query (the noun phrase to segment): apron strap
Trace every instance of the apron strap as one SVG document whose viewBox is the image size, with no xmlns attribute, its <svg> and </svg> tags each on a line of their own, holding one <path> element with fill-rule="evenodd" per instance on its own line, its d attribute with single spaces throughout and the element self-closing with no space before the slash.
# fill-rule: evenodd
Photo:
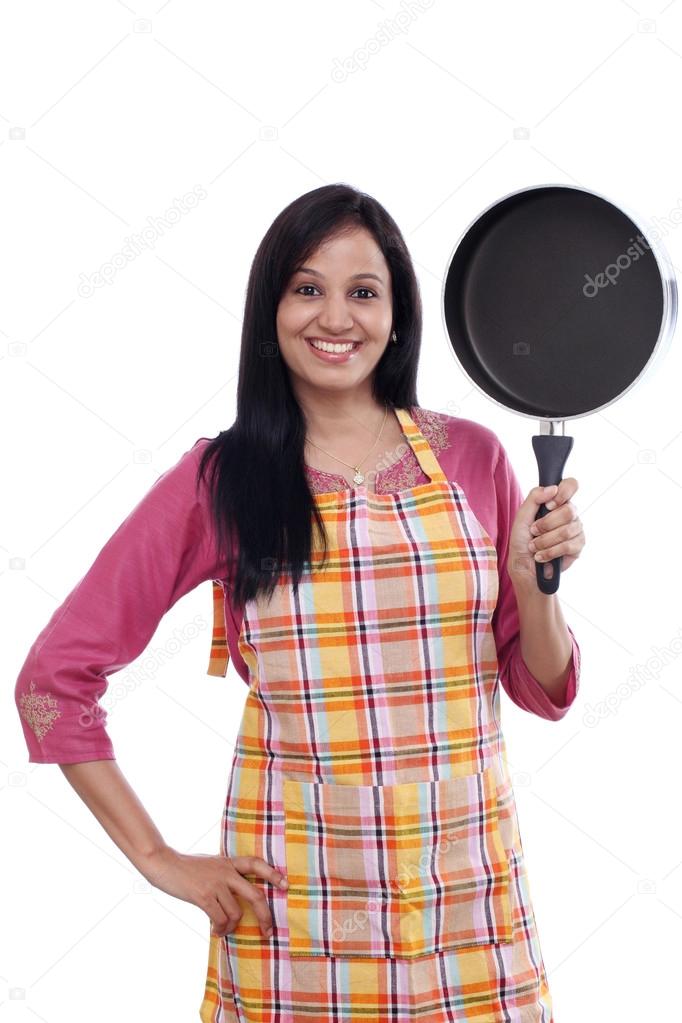
<svg viewBox="0 0 682 1023">
<path fill-rule="evenodd" d="M 212 582 L 213 602 L 213 618 L 212 637 L 207 674 L 217 676 L 226 676 L 229 657 L 225 613 L 225 592 L 221 581 L 214 578 Z"/>
<path fill-rule="evenodd" d="M 420 430 L 418 425 L 411 416 L 406 408 L 396 408 L 396 414 L 411 447 L 425 475 L 434 483 L 447 482 L 447 477 L 427 439 Z"/>
</svg>

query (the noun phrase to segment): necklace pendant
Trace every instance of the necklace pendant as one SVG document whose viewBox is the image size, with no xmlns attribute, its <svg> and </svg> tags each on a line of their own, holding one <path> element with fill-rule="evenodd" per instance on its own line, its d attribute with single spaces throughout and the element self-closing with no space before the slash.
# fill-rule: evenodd
<svg viewBox="0 0 682 1023">
<path fill-rule="evenodd" d="M 362 484 L 365 478 L 363 474 L 361 472 L 357 471 L 354 476 L 353 478 L 355 483 L 358 484 Z"/>
</svg>

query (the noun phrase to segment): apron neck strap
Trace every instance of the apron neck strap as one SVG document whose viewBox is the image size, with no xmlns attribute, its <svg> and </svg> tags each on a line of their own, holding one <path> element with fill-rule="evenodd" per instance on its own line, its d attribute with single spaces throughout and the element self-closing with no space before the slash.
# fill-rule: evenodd
<svg viewBox="0 0 682 1023">
<path fill-rule="evenodd" d="M 395 412 L 405 435 L 425 475 L 434 483 L 446 482 L 447 479 L 429 443 L 407 410 L 402 408 L 396 408 Z"/>
</svg>

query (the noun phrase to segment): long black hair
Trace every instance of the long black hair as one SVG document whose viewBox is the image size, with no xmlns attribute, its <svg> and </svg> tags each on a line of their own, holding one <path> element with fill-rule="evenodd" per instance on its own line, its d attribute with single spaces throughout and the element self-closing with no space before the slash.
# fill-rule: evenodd
<svg viewBox="0 0 682 1023">
<path fill-rule="evenodd" d="M 343 230 L 363 227 L 373 236 L 390 269 L 393 301 L 393 324 L 399 342 L 389 342 L 373 373 L 372 392 L 377 402 L 395 408 L 417 405 L 416 382 L 422 327 L 422 309 L 419 288 L 408 250 L 397 224 L 374 198 L 344 183 L 333 183 L 304 193 L 280 212 L 261 241 L 251 267 L 245 301 L 237 390 L 237 414 L 233 425 L 213 438 L 203 453 L 197 478 L 202 479 L 210 463 L 209 486 L 218 550 L 226 559 L 233 603 L 240 605 L 262 593 L 271 596 L 281 573 L 288 572 L 295 591 L 312 552 L 312 516 L 323 536 L 325 558 L 328 539 L 304 471 L 305 419 L 290 382 L 287 366 L 279 354 L 276 326 L 277 309 L 283 292 L 295 271 L 322 243 Z"/>
</svg>

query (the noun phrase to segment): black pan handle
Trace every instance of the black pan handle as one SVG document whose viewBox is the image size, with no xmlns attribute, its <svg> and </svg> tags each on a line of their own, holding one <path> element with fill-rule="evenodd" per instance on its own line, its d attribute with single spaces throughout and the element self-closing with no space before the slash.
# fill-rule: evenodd
<svg viewBox="0 0 682 1023">
<path fill-rule="evenodd" d="M 532 435 L 532 442 L 539 470 L 539 486 L 558 485 L 563 478 L 564 467 L 573 445 L 573 437 L 555 434 Z M 558 591 L 562 557 L 558 557 L 549 562 L 536 562 L 536 576 L 539 589 L 544 593 L 550 595 Z M 548 510 L 544 504 L 539 507 L 535 520 L 547 514 Z M 552 575 L 546 579 L 544 575 L 544 567 L 547 563 L 552 565 Z"/>
</svg>

